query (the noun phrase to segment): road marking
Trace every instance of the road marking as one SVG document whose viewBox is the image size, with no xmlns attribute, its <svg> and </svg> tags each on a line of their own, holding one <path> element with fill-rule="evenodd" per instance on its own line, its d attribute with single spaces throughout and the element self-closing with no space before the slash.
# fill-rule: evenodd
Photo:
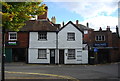
<svg viewBox="0 0 120 81">
<path fill-rule="evenodd" d="M 21 77 L 6 77 L 6 79 L 53 79 L 52 77 L 23 77 L 19 76 Z M 58 79 L 59 78 L 54 78 L 54 79 Z"/>
<path fill-rule="evenodd" d="M 24 74 L 33 75 L 41 75 L 46 76 L 57 77 L 63 79 L 69 79 L 73 81 L 80 81 L 78 79 L 68 76 L 57 75 L 53 74 L 49 74 L 39 73 L 35 73 L 23 72 L 15 72 L 5 71 L 5 73 L 20 74 Z"/>
</svg>

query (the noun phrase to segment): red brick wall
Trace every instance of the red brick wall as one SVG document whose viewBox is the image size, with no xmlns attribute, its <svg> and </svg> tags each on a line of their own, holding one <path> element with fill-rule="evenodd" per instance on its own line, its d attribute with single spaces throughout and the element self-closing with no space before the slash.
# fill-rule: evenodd
<svg viewBox="0 0 120 81">
<path fill-rule="evenodd" d="M 29 41 L 29 33 L 27 32 L 18 32 L 17 35 L 17 40 L 16 40 L 18 43 L 18 45 L 12 46 L 8 45 L 5 47 L 10 48 L 27 48 L 29 44 L 28 45 Z M 8 34 L 7 32 L 5 38 L 6 38 L 6 42 L 7 42 L 11 41 L 7 38 L 9 37 Z"/>
<path fill-rule="evenodd" d="M 118 58 L 120 62 L 120 38 L 118 38 L 117 34 L 111 34 L 113 33 L 109 30 L 111 29 L 105 29 L 107 30 L 96 31 L 92 30 L 94 31 L 90 30 L 89 29 L 89 33 L 86 35 L 84 35 L 84 40 L 87 41 L 88 44 L 90 45 L 94 45 L 96 43 L 108 43 L 108 47 L 116 47 L 118 48 L 110 49 L 109 50 L 108 54 L 109 52 L 109 57 L 112 63 L 113 62 L 118 61 Z M 105 41 L 95 41 L 95 36 L 97 35 L 104 35 L 105 37 Z M 107 49 L 102 49 L 105 50 Z"/>
</svg>

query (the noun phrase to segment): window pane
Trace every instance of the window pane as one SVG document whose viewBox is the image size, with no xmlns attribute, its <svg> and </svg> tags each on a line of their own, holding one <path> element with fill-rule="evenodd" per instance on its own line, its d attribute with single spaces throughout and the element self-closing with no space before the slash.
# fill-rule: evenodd
<svg viewBox="0 0 120 81">
<path fill-rule="evenodd" d="M 68 59 L 75 59 L 75 49 L 68 49 Z"/>
<path fill-rule="evenodd" d="M 38 40 L 47 40 L 47 32 L 39 32 L 38 35 Z"/>
<path fill-rule="evenodd" d="M 15 32 L 9 32 L 9 40 L 17 40 L 17 33 Z"/>
<path fill-rule="evenodd" d="M 99 39 L 99 37 L 97 35 L 96 38 L 97 42 Z"/>
<path fill-rule="evenodd" d="M 105 36 L 96 36 L 96 41 L 105 41 Z"/>
<path fill-rule="evenodd" d="M 102 36 L 102 40 L 104 41 L 105 40 L 105 36 Z"/>
<path fill-rule="evenodd" d="M 67 40 L 75 40 L 75 33 L 68 33 L 67 36 Z"/>
<path fill-rule="evenodd" d="M 99 41 L 101 41 L 101 36 L 99 36 Z"/>
<path fill-rule="evenodd" d="M 47 55 L 46 50 L 47 49 L 39 49 L 38 52 L 38 59 L 48 58 L 47 57 L 46 53 Z"/>
</svg>

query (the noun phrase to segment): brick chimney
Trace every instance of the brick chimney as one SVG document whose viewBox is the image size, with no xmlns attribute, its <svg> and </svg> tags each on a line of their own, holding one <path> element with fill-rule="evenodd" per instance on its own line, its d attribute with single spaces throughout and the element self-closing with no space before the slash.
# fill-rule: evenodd
<svg viewBox="0 0 120 81">
<path fill-rule="evenodd" d="M 47 19 L 48 7 L 47 6 L 45 7 L 46 11 L 43 15 L 39 15 L 37 19 L 39 20 L 42 19 Z"/>
<path fill-rule="evenodd" d="M 100 26 L 99 31 L 102 31 L 102 28 Z"/>
<path fill-rule="evenodd" d="M 105 30 L 110 31 L 110 26 L 107 26 L 107 29 Z"/>
<path fill-rule="evenodd" d="M 51 18 L 52 23 L 56 24 L 56 20 L 55 16 Z"/>
<path fill-rule="evenodd" d="M 89 29 L 89 23 L 87 21 L 87 24 L 86 24 Z"/>
<path fill-rule="evenodd" d="M 76 20 L 76 24 L 78 27 L 79 22 L 80 21 Z"/>
<path fill-rule="evenodd" d="M 119 34 L 119 30 L 117 25 L 116 28 L 116 33 Z"/>
</svg>

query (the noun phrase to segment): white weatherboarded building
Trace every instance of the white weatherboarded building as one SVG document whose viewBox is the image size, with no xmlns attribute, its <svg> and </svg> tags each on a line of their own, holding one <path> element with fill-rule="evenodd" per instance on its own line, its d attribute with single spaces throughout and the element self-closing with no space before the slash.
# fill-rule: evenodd
<svg viewBox="0 0 120 81">
<path fill-rule="evenodd" d="M 71 21 L 69 22 L 58 31 L 58 27 L 57 27 L 53 24 L 48 21 L 36 21 L 36 22 L 33 26 L 29 33 L 29 41 L 28 58 L 28 63 L 32 63 L 49 64 L 88 64 L 88 50 L 83 50 L 83 45 L 84 47 L 83 40 L 83 32 L 74 24 Z"/>
<path fill-rule="evenodd" d="M 28 56 L 28 63 L 33 63 L 48 64 L 54 64 L 56 63 L 55 59 L 56 60 L 55 56 L 56 50 L 56 31 L 58 28 L 59 27 L 55 26 L 56 25 L 47 20 L 44 20 L 40 21 L 31 21 L 34 22 L 32 26 L 31 24 L 31 29 L 29 33 L 29 41 Z M 30 21 L 29 23 L 31 23 Z"/>
<path fill-rule="evenodd" d="M 68 22 L 65 26 L 61 28 L 58 34 L 58 47 L 59 51 L 58 54 L 59 60 L 59 64 L 87 64 L 88 62 L 88 50 L 83 50 L 83 45 L 84 47 L 83 42 L 83 32 L 74 24 L 70 21 L 71 22 Z"/>
</svg>

